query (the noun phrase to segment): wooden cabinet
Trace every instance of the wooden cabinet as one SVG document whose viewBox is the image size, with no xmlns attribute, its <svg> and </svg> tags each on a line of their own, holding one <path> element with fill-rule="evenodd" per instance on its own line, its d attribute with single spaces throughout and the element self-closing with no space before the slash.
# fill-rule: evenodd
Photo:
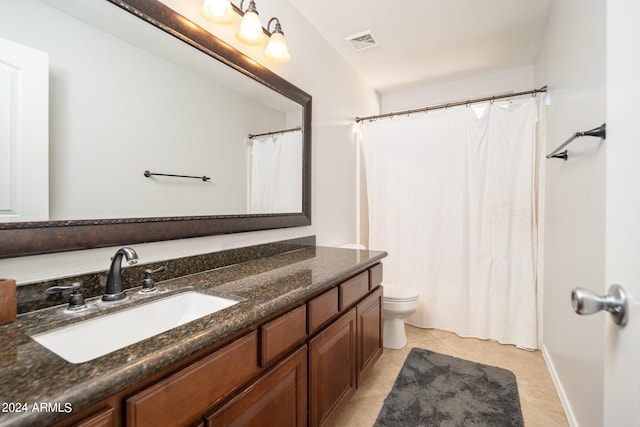
<svg viewBox="0 0 640 427">
<path fill-rule="evenodd" d="M 256 427 L 272 426 L 285 427 L 302 427 L 307 425 L 307 346 L 305 345 L 280 363 L 239 395 L 211 415 L 205 418 L 207 427 L 239 426 Z"/>
<path fill-rule="evenodd" d="M 366 375 L 371 368 L 383 353 L 383 316 L 382 287 L 378 287 L 374 292 L 356 306 L 357 322 L 357 382 L 359 387 L 362 378 Z"/>
<path fill-rule="evenodd" d="M 258 352 L 257 332 L 255 331 L 212 354 L 126 400 L 126 417 L 128 426 L 161 426 L 165 427 L 189 425 L 201 417 L 204 411 L 231 394 L 255 375 L 258 370 L 257 358 Z"/>
<path fill-rule="evenodd" d="M 116 425 L 115 414 L 115 408 L 107 408 L 83 420 L 76 424 L 77 427 L 113 427 Z"/>
<path fill-rule="evenodd" d="M 87 427 L 136 426 L 205 426 L 209 427 L 230 426 L 322 426 L 330 424 L 341 407 L 351 396 L 382 353 L 382 267 L 376 265 L 306 301 L 300 301 L 281 314 L 251 325 L 245 335 L 207 355 L 193 358 L 156 375 L 145 383 L 133 386 L 60 422 L 60 426 L 77 425 Z"/>
<path fill-rule="evenodd" d="M 339 299 L 338 294 L 338 288 L 335 287 L 314 298 L 307 303 L 308 319 L 308 333 L 310 335 L 316 332 L 339 314 L 339 307 L 338 303 Z"/>
<path fill-rule="evenodd" d="M 304 342 L 307 336 L 306 331 L 306 305 L 303 305 L 280 317 L 260 327 L 261 337 L 260 365 L 265 366 L 277 360 Z"/>
<path fill-rule="evenodd" d="M 314 427 L 329 425 L 341 406 L 354 393 L 362 378 L 364 378 L 383 352 L 383 324 L 381 274 L 381 267 L 371 281 L 369 272 L 362 273 L 338 285 L 339 295 L 338 307 L 345 313 L 309 341 L 309 425 Z M 327 292 L 317 299 L 330 300 Z M 372 283 L 373 291 L 368 291 Z"/>
<path fill-rule="evenodd" d="M 356 309 L 351 309 L 315 337 L 309 343 L 309 367 L 310 371 L 309 382 L 309 426 L 320 426 L 328 424 L 339 408 L 356 390 Z"/>
<path fill-rule="evenodd" d="M 367 294 L 369 290 L 369 272 L 365 271 L 344 282 L 339 285 L 339 309 L 342 311 L 349 307 L 350 307 Z"/>
<path fill-rule="evenodd" d="M 371 290 L 381 285 L 382 285 L 383 273 L 383 265 L 380 263 L 375 265 L 369 269 L 369 289 Z"/>
</svg>

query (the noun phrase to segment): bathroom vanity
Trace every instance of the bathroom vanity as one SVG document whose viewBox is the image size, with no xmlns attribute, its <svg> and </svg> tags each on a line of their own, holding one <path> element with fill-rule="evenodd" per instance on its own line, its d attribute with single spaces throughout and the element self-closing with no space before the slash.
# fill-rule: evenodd
<svg viewBox="0 0 640 427">
<path fill-rule="evenodd" d="M 67 314 L 61 306 L 20 315 L 16 321 L 0 327 L 0 395 L 3 399 L 0 415 L 0 425 L 164 426 L 181 425 L 221 426 L 236 423 L 240 425 L 327 425 L 355 390 L 382 353 L 382 260 L 387 253 L 312 246 L 157 283 L 158 291 L 140 296 L 134 288 L 126 292 L 131 296 L 123 302 L 88 314 Z M 238 300 L 235 305 L 84 363 L 74 364 L 51 352 L 32 339 L 33 335 L 105 314 L 109 310 L 123 310 L 188 290 Z"/>
</svg>

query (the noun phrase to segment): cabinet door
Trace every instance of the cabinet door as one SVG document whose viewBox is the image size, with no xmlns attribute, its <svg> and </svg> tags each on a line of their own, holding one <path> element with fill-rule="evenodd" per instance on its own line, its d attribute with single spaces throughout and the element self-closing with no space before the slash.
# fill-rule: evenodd
<svg viewBox="0 0 640 427">
<path fill-rule="evenodd" d="M 239 426 L 249 426 L 262 427 L 266 426 L 291 427 L 301 427 L 306 426 L 307 416 L 307 346 L 305 345 L 283 361 L 239 395 L 210 416 L 206 418 L 206 427 Z"/>
<path fill-rule="evenodd" d="M 378 289 L 371 294 L 356 307 L 357 315 L 357 325 L 358 333 L 357 340 L 358 344 L 357 351 L 357 361 L 358 365 L 357 376 L 357 383 L 359 386 L 362 379 L 383 353 L 383 333 L 382 288 L 378 286 Z"/>
<path fill-rule="evenodd" d="M 309 425 L 314 426 L 327 425 L 341 405 L 353 394 L 356 388 L 356 309 L 351 309 L 309 342 Z"/>
</svg>

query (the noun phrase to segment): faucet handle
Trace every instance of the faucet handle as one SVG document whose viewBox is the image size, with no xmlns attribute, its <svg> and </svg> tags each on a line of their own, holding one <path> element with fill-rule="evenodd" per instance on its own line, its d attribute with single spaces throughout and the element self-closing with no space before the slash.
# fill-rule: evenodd
<svg viewBox="0 0 640 427">
<path fill-rule="evenodd" d="M 47 288 L 45 291 L 46 294 L 55 294 L 64 292 L 70 290 L 73 292 L 77 292 L 80 288 L 82 286 L 82 282 L 77 281 L 79 282 L 73 282 L 72 284 L 68 285 L 55 286 Z"/>
<path fill-rule="evenodd" d="M 69 285 L 55 286 L 46 289 L 45 292 L 47 294 L 54 294 L 66 292 L 71 290 L 71 294 L 69 299 L 68 304 L 67 310 L 76 311 L 87 307 L 83 296 L 80 291 L 82 284 L 80 280 Z"/>
<path fill-rule="evenodd" d="M 141 292 L 151 292 L 156 290 L 154 281 L 151 276 L 154 274 L 166 271 L 168 269 L 166 266 L 162 266 L 154 270 L 148 269 L 144 270 L 144 280 L 143 280 Z"/>
</svg>

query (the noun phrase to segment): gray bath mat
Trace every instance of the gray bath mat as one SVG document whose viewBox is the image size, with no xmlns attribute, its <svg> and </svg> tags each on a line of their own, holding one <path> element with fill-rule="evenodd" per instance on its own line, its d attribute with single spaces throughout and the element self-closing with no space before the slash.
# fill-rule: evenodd
<svg viewBox="0 0 640 427">
<path fill-rule="evenodd" d="M 436 426 L 443 427 L 496 426 L 515 427 L 524 425 L 522 417 L 516 380 L 514 374 L 508 370 L 472 362 L 422 349 L 413 348 L 405 361 L 392 389 L 386 399 L 375 423 L 375 427 L 395 427 Z"/>
</svg>

